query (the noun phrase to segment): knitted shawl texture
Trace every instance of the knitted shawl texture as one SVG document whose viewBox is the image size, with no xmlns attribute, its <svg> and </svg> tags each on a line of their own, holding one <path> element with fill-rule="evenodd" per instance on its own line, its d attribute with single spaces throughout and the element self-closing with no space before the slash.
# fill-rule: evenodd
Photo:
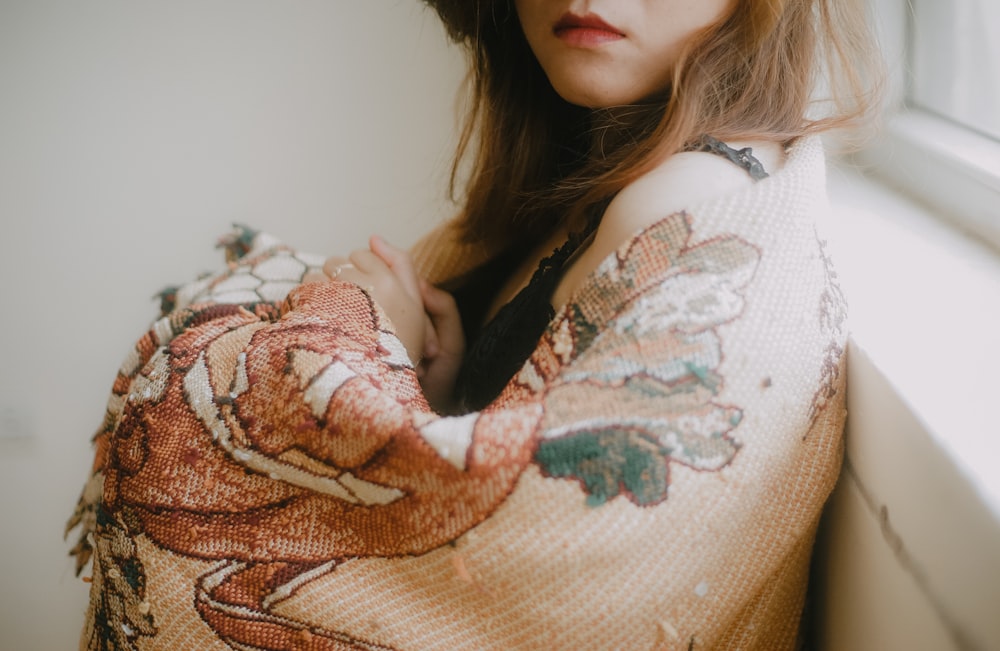
<svg viewBox="0 0 1000 651">
<path fill-rule="evenodd" d="M 496 401 L 479 413 L 442 417 L 428 407 L 410 362 L 384 313 L 364 288 L 345 282 L 299 284 L 306 272 L 322 265 L 322 257 L 299 253 L 265 235 L 242 229 L 228 241 L 231 260 L 224 273 L 190 283 L 164 299 L 163 315 L 135 345 L 115 381 L 104 422 L 95 437 L 95 464 L 69 528 L 79 527 L 78 572 L 92 560 L 92 592 L 80 649 L 251 650 L 794 649 L 816 524 L 839 470 L 844 414 L 844 304 L 814 225 L 824 205 L 824 156 L 818 140 L 804 139 L 791 148 L 785 167 L 763 182 L 669 216 L 641 231 L 601 263 L 552 321 L 532 355 Z M 483 261 L 481 252 L 457 241 L 449 224 L 419 242 L 413 252 L 425 276 L 440 282 Z"/>
</svg>

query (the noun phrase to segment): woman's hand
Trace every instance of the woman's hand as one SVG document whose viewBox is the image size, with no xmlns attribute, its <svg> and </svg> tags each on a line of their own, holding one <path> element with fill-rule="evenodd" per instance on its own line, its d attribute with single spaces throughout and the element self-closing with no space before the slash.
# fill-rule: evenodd
<svg viewBox="0 0 1000 651">
<path fill-rule="evenodd" d="M 346 258 L 339 256 L 330 257 L 326 260 L 323 270 L 329 279 L 354 283 L 366 289 L 388 316 L 415 367 L 424 356 L 428 333 L 432 328 L 429 317 L 425 314 L 418 279 L 409 257 L 405 252 L 390 246 L 377 237 L 372 237 L 370 241 L 372 248 L 355 250 Z"/>
<path fill-rule="evenodd" d="M 324 272 L 329 278 L 351 282 L 367 288 L 392 322 L 400 339 L 414 364 L 426 397 L 435 409 L 446 412 L 449 408 L 454 384 L 464 352 L 464 334 L 456 305 L 450 294 L 432 286 L 419 277 L 408 253 L 389 244 L 380 237 L 374 236 L 369 241 L 370 249 L 353 251 L 347 258 L 331 256 L 324 265 Z"/>
<path fill-rule="evenodd" d="M 425 311 L 431 322 L 435 336 L 425 347 L 424 356 L 418 374 L 423 389 L 429 403 L 438 411 L 444 413 L 452 412 L 453 406 L 454 386 L 465 351 L 464 331 L 456 304 L 451 294 L 432 285 L 421 279 L 419 284 Z"/>
</svg>

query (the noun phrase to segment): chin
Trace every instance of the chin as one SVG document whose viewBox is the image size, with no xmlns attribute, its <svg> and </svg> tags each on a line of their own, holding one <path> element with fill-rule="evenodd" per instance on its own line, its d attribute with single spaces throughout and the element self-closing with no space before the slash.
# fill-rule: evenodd
<svg viewBox="0 0 1000 651">
<path fill-rule="evenodd" d="M 652 84 L 646 79 L 633 77 L 615 76 L 609 73 L 602 75 L 549 75 L 548 79 L 556 93 L 568 103 L 588 109 L 598 109 L 635 104 L 657 93 L 657 84 Z"/>
<path fill-rule="evenodd" d="M 588 109 L 598 109 L 605 108 L 633 103 L 639 99 L 631 95 L 606 89 L 582 88 L 576 86 L 558 85 L 553 84 L 553 88 L 562 99 L 571 104 Z"/>
</svg>

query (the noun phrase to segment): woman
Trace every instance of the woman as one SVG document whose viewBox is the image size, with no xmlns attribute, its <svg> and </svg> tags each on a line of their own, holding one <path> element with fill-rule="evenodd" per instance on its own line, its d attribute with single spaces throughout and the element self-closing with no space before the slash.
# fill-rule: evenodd
<svg viewBox="0 0 1000 651">
<path fill-rule="evenodd" d="M 122 367 L 97 444 L 96 468 L 72 522 L 86 529 L 76 551 L 81 565 L 94 555 L 92 601 L 82 645 L 88 648 L 423 649 L 780 649 L 796 647 L 810 551 L 820 510 L 837 477 L 843 421 L 845 328 L 842 300 L 814 229 L 824 187 L 822 149 L 812 134 L 859 119 L 866 108 L 856 60 L 867 55 L 863 16 L 840 0 L 663 0 L 466 2 L 430 2 L 472 57 L 473 108 L 460 150 L 474 151 L 463 212 L 407 254 L 374 237 L 370 248 L 323 264 L 303 255 L 246 231 L 229 243 L 238 258 L 223 275 L 184 287 Z M 824 49 L 838 101 L 823 117 L 810 117 L 812 82 Z M 275 287 L 307 277 L 282 303 Z"/>
<path fill-rule="evenodd" d="M 482 395 L 468 405 L 456 404 L 452 391 L 463 350 L 462 330 L 448 296 L 420 280 L 409 255 L 374 237 L 370 249 L 327 260 L 326 274 L 361 283 L 385 285 L 383 304 L 400 311 L 394 319 L 411 354 L 422 361 L 424 391 L 441 409 L 481 408 L 495 397 L 528 355 L 552 314 L 543 305 L 561 306 L 601 260 L 634 233 L 669 214 L 751 184 L 758 170 L 774 172 L 783 167 L 786 148 L 805 135 L 862 123 L 875 98 L 860 71 L 877 72 L 860 7 L 832 7 L 823 2 L 645 2 L 617 3 L 594 13 L 590 3 L 552 2 L 472 3 L 431 1 L 454 38 L 467 46 L 472 60 L 473 103 L 459 152 L 459 160 L 479 133 L 464 213 L 454 226 L 461 240 L 488 248 L 485 258 L 500 258 L 475 278 L 460 281 L 464 328 L 474 334 L 524 287 L 543 259 L 564 245 L 551 270 L 521 305 L 513 306 L 494 328 L 506 332 L 516 320 L 519 350 L 516 356 L 466 361 L 459 399 L 483 383 Z M 806 118 L 814 101 L 813 84 L 821 55 L 829 59 L 828 71 L 837 81 L 836 110 L 816 119 Z M 424 343 L 425 321 L 418 318 L 422 306 L 433 321 Z M 756 165 L 753 171 L 737 159 L 744 150 Z M 434 325 L 448 333 L 441 348 Z"/>
</svg>

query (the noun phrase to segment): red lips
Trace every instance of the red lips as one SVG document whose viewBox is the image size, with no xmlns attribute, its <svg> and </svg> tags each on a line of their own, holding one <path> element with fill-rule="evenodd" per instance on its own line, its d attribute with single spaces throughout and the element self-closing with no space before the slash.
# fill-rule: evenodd
<svg viewBox="0 0 1000 651">
<path fill-rule="evenodd" d="M 624 38 L 624 33 L 614 26 L 609 24 L 596 14 L 588 14 L 583 16 L 567 13 L 562 16 L 553 27 L 553 32 L 555 36 L 572 46 L 583 47 L 593 47 Z"/>
</svg>

